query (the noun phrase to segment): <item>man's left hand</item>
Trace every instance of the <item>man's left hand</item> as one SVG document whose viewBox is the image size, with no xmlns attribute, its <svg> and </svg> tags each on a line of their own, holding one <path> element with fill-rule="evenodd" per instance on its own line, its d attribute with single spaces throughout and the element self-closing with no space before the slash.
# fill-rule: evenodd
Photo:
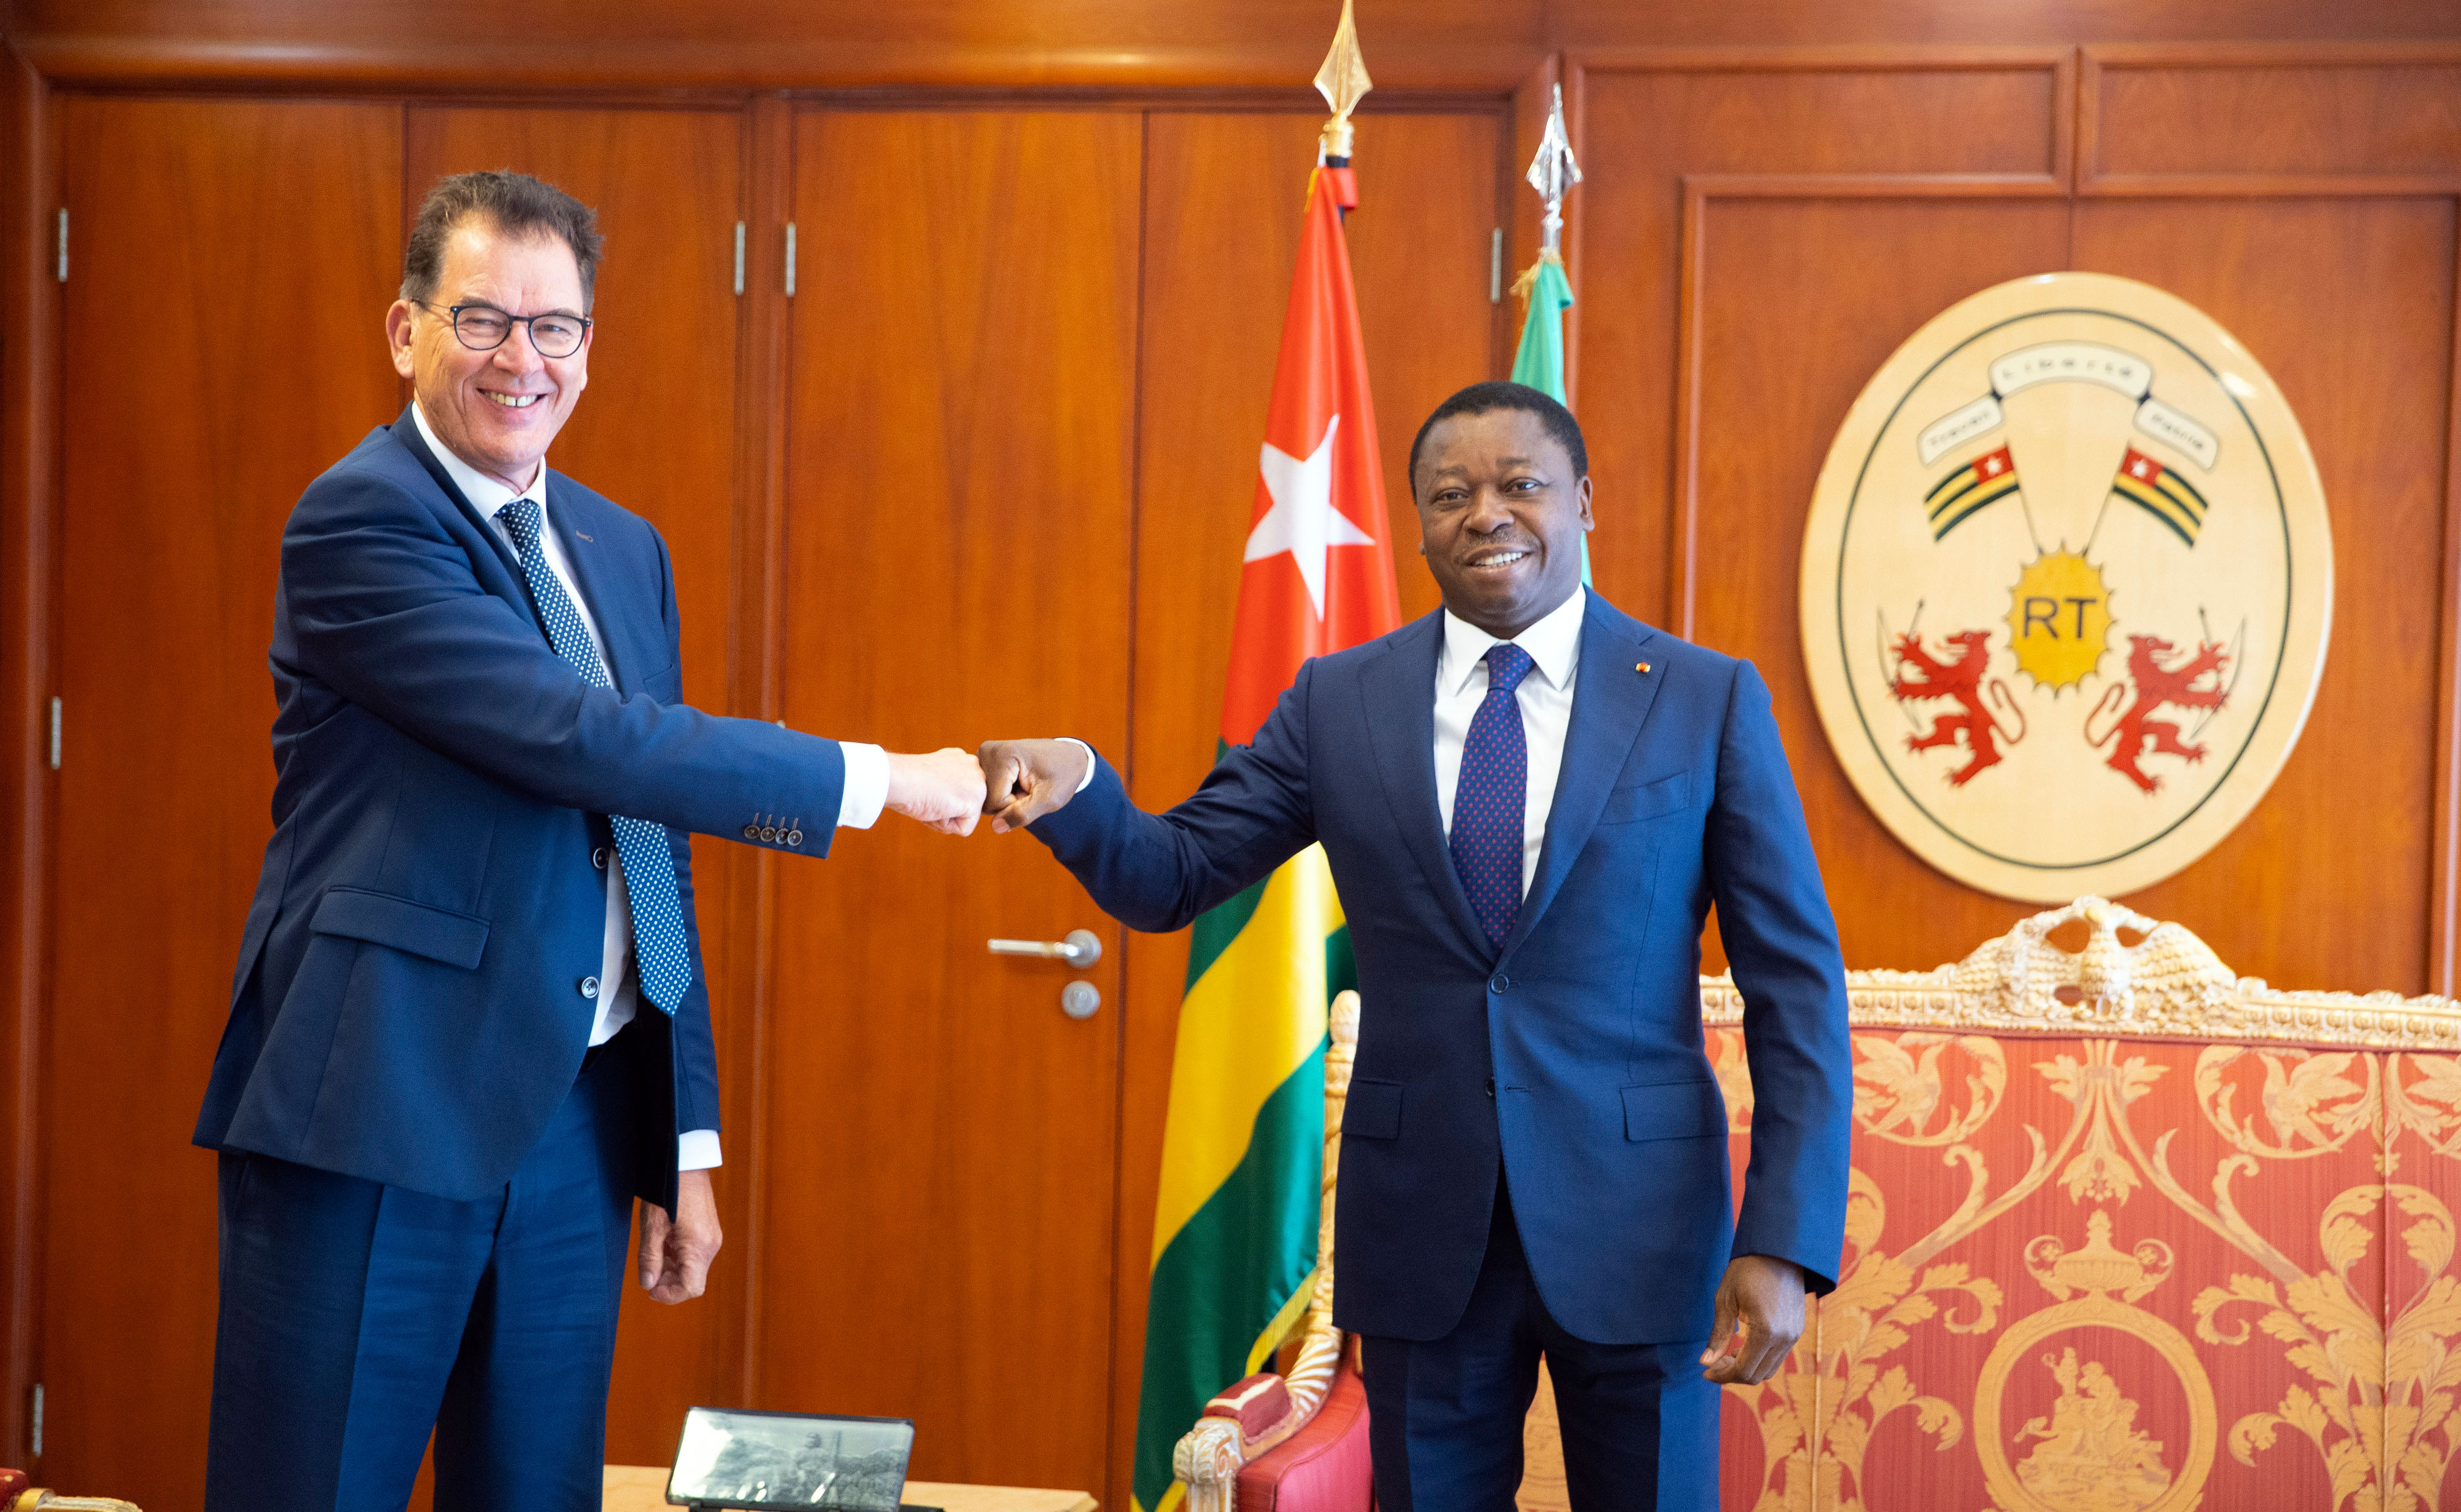
<svg viewBox="0 0 2461 1512">
<path fill-rule="evenodd" d="M 1806 1271 L 1793 1262 L 1758 1254 L 1737 1257 L 1730 1263 L 1717 1293 L 1715 1321 L 1710 1343 L 1701 1359 L 1705 1378 L 1719 1384 L 1759 1384 L 1776 1373 L 1796 1344 L 1805 1329 L 1807 1297 Z"/>
<path fill-rule="evenodd" d="M 673 1305 L 700 1296 L 705 1289 L 708 1271 L 723 1241 L 711 1178 L 706 1169 L 679 1173 L 676 1209 L 672 1222 L 666 1209 L 653 1203 L 642 1203 L 638 1264 L 639 1283 L 657 1302 Z"/>
</svg>

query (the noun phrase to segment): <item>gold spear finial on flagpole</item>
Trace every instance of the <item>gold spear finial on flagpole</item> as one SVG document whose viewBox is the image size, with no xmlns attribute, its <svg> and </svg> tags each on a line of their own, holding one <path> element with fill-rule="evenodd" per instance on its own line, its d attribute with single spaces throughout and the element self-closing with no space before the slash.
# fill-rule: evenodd
<svg viewBox="0 0 2461 1512">
<path fill-rule="evenodd" d="M 1359 102 L 1373 88 L 1357 37 L 1352 0 L 1344 0 L 1338 29 L 1330 50 L 1313 81 L 1335 114 L 1322 133 L 1320 149 L 1324 158 L 1347 160 L 1352 155 L 1353 134 L 1351 117 Z"/>
<path fill-rule="evenodd" d="M 1554 86 L 1552 106 L 1537 152 L 1525 177 L 1547 203 L 1543 221 L 1541 258 L 1560 260 L 1560 244 L 1563 225 L 1562 205 L 1566 191 L 1583 179 L 1571 147 L 1564 115 L 1561 85 Z"/>
</svg>

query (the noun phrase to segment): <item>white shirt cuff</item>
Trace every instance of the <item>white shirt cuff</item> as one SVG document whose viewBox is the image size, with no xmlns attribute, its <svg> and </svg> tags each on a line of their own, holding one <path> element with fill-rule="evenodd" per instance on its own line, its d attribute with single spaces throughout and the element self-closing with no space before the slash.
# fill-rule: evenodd
<svg viewBox="0 0 2461 1512">
<path fill-rule="evenodd" d="M 1096 768 L 1095 755 L 1086 743 L 1073 737 L 1062 736 L 1058 738 L 1080 747 L 1087 756 L 1087 766 L 1072 795 L 1081 793 L 1090 782 Z"/>
<path fill-rule="evenodd" d="M 678 1138 L 678 1171 L 688 1171 L 714 1168 L 722 1164 L 718 1131 L 708 1129 L 698 1129 L 681 1133 Z"/>
<path fill-rule="evenodd" d="M 889 779 L 888 757 L 883 748 L 874 744 L 840 741 L 845 769 L 838 826 L 867 829 L 877 821 L 885 806 Z"/>
</svg>

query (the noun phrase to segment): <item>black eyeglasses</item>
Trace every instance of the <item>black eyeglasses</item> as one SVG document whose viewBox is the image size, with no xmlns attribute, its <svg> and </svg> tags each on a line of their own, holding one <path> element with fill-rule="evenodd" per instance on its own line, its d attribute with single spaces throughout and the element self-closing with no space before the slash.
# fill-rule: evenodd
<svg viewBox="0 0 2461 1512">
<path fill-rule="evenodd" d="M 468 350 L 486 351 L 502 347 L 516 325 L 527 326 L 530 343 L 541 356 L 553 359 L 570 356 L 578 351 L 593 322 L 588 318 L 553 312 L 522 318 L 483 305 L 459 305 L 446 308 L 458 340 Z M 439 308 L 420 300 L 421 307 L 433 310 Z"/>
</svg>

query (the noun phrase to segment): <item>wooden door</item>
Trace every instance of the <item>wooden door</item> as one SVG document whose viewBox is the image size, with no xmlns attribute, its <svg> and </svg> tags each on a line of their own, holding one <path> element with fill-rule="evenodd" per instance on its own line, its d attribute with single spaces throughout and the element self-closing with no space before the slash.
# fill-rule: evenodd
<svg viewBox="0 0 2461 1512">
<path fill-rule="evenodd" d="M 1117 758 L 1125 756 L 1141 118 L 1126 112 L 952 111 L 806 114 L 796 126 L 797 289 L 793 312 L 783 564 L 781 712 L 790 726 L 912 751 L 1014 734 L 1074 734 Z M 1094 1487 L 1104 1470 L 1120 1038 L 1119 932 L 1031 838 L 948 839 L 888 815 L 872 833 L 842 832 L 827 862 L 778 861 L 760 1091 L 763 1102 L 755 1405 L 911 1417 L 918 1423 L 913 1473 L 925 1479 Z M 1105 956 L 1092 971 L 987 954 L 989 936 L 1056 940 L 1081 926 L 1102 938 Z M 1092 981 L 1104 1000 L 1090 1019 L 1064 1016 L 1059 992 L 1069 979 Z"/>
<path fill-rule="evenodd" d="M 744 118 L 740 111 L 414 108 L 408 113 L 407 203 L 413 207 L 440 175 L 484 168 L 512 168 L 555 183 L 595 208 L 606 242 L 595 290 L 589 386 L 549 456 L 549 464 L 652 521 L 669 544 L 682 623 L 685 699 L 711 712 L 735 713 L 733 646 L 739 298 L 735 289 L 736 225 L 743 214 Z M 740 1389 L 739 1346 L 748 1267 L 740 1248 L 720 1254 L 705 1297 L 678 1308 L 657 1304 L 628 1284 L 609 1411 L 608 1457 L 612 1463 L 664 1463 L 671 1457 L 688 1405 L 734 1399 Z M 719 1052 L 726 1161 L 717 1177 L 725 1226 L 740 1235 L 751 1138 L 745 1124 L 743 958 L 726 926 L 744 848 L 696 836 L 694 873 Z"/>
<path fill-rule="evenodd" d="M 302 488 L 400 404 L 381 329 L 399 274 L 400 110 L 379 105 L 70 99 L 61 106 L 72 258 L 63 316 L 59 689 L 63 706 L 44 1156 L 44 1479 L 172 1509 L 201 1502 L 215 1306 L 215 1158 L 187 1142 L 227 1012 L 231 969 L 271 819 L 269 639 L 280 529 Z"/>
</svg>

